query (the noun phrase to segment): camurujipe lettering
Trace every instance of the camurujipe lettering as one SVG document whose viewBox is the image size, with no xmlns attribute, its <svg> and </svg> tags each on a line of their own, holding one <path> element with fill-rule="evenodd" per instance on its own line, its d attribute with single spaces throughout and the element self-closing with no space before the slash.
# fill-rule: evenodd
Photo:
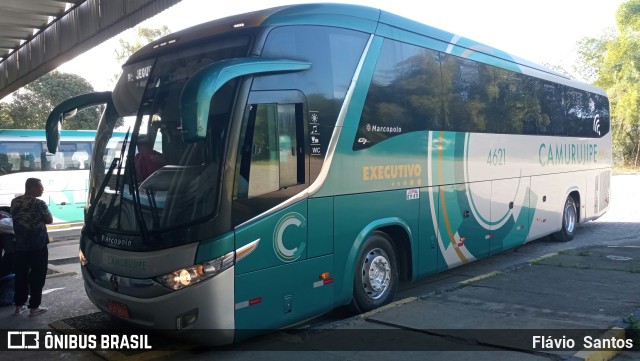
<svg viewBox="0 0 640 361">
<path fill-rule="evenodd" d="M 401 165 L 390 165 L 368 166 L 363 166 L 363 180 L 367 181 L 372 180 L 384 180 L 408 178 L 419 177 L 421 176 L 421 164 L 403 164 Z"/>
<path fill-rule="evenodd" d="M 147 264 L 146 260 L 135 259 L 123 258 L 109 257 L 107 262 L 108 264 L 123 268 L 127 268 L 131 270 L 147 270 Z"/>
<path fill-rule="evenodd" d="M 597 144 L 543 144 L 540 145 L 539 152 L 539 161 L 542 166 L 571 165 L 581 165 L 597 163 L 597 159 L 598 151 Z"/>
</svg>

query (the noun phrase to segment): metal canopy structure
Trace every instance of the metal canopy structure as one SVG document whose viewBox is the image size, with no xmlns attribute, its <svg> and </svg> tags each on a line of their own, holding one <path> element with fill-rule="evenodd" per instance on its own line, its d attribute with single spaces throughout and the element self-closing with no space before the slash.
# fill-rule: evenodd
<svg viewBox="0 0 640 361">
<path fill-rule="evenodd" d="M 66 2 L 50 0 L 3 0 L 0 4 L 0 57 L 5 58 L 16 49 L 18 49 L 23 41 L 31 38 L 38 30 L 43 29 L 49 24 L 50 20 L 56 20 L 60 18 L 70 6 L 83 2 L 85 0 L 79 0 Z"/>
<path fill-rule="evenodd" d="M 132 27 L 181 1 L 182 0 L 0 0 L 0 99 L 84 52 L 127 29 Z"/>
</svg>

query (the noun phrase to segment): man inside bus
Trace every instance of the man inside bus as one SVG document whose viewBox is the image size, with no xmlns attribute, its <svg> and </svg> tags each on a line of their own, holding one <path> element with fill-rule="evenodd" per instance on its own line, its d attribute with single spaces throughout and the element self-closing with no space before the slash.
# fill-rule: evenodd
<svg viewBox="0 0 640 361">
<path fill-rule="evenodd" d="M 10 173 L 11 169 L 14 166 L 9 162 L 7 154 L 1 153 L 0 154 L 0 174 L 6 174 Z"/>
<path fill-rule="evenodd" d="M 141 136 L 137 142 L 138 152 L 135 156 L 134 161 L 137 179 L 140 184 L 142 182 L 154 172 L 167 164 L 165 157 L 161 153 L 154 150 L 153 147 L 153 142 L 147 137 Z"/>
</svg>

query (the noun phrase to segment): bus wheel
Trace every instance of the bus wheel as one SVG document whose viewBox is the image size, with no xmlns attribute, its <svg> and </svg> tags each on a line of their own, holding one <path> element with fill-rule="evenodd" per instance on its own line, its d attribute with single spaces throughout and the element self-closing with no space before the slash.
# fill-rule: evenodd
<svg viewBox="0 0 640 361">
<path fill-rule="evenodd" d="M 562 229 L 551 236 L 555 241 L 566 242 L 573 240 L 575 234 L 576 226 L 578 222 L 578 218 L 577 207 L 575 201 L 572 196 L 568 196 L 565 203 L 563 212 L 562 225 Z"/>
<path fill-rule="evenodd" d="M 366 312 L 387 304 L 393 300 L 398 286 L 398 270 L 396 254 L 389 237 L 384 232 L 374 232 L 366 241 L 358 258 L 354 278 L 354 285 L 353 298 L 350 305 L 351 310 L 357 313 Z"/>
</svg>

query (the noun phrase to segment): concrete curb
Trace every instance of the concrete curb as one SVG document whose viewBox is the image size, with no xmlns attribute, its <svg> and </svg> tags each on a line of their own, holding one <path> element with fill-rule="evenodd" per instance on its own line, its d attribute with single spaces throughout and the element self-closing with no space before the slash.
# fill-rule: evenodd
<svg viewBox="0 0 640 361">
<path fill-rule="evenodd" d="M 63 270 L 63 269 L 49 263 L 48 268 L 56 272 L 56 273 L 51 274 L 46 276 L 46 279 L 63 277 L 77 275 L 77 273 L 75 272 L 71 272 Z"/>
<path fill-rule="evenodd" d="M 47 225 L 47 229 L 50 230 L 54 230 L 70 228 L 83 226 L 85 224 L 82 222 L 75 222 L 73 223 L 69 223 L 53 224 Z"/>
<path fill-rule="evenodd" d="M 534 264 L 548 258 L 555 256 L 559 254 L 558 252 L 554 252 L 533 259 L 527 262 L 530 264 Z"/>
<path fill-rule="evenodd" d="M 460 284 L 464 285 L 468 285 L 481 280 L 497 276 L 503 274 L 503 272 L 501 271 L 493 271 L 482 275 L 478 276 L 459 282 Z"/>
<path fill-rule="evenodd" d="M 363 313 L 355 317 L 361 317 L 359 318 L 365 319 L 373 315 L 391 308 L 413 302 L 419 299 L 418 297 L 409 297 L 404 299 L 403 299 L 390 303 L 386 305 L 370 311 L 365 313 Z"/>
</svg>

